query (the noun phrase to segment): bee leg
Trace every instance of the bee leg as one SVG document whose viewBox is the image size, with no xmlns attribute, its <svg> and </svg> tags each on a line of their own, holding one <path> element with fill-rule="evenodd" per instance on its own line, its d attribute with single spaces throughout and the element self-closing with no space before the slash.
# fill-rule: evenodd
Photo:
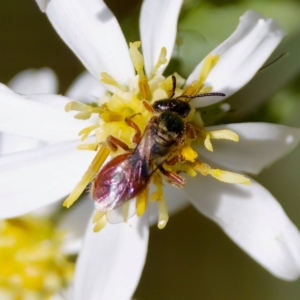
<svg viewBox="0 0 300 300">
<path fill-rule="evenodd" d="M 109 147 L 112 151 L 116 151 L 118 148 L 118 146 L 124 150 L 128 152 L 132 152 L 133 150 L 128 147 L 127 144 L 126 144 L 120 140 L 110 135 L 110 136 L 107 137 L 106 142 Z"/>
<path fill-rule="evenodd" d="M 186 161 L 185 160 L 185 159 L 181 154 L 179 155 L 178 155 L 174 157 L 168 161 L 164 162 L 168 165 L 172 165 L 171 166 L 176 164 L 179 163 Z"/>
<path fill-rule="evenodd" d="M 151 114 L 155 114 L 155 110 L 153 108 L 147 101 L 143 101 L 142 104 L 144 105 L 145 109 L 147 109 Z"/>
<path fill-rule="evenodd" d="M 183 187 L 185 184 L 185 179 L 181 177 L 175 173 L 170 171 L 165 170 L 161 165 L 159 168 L 159 169 L 162 174 L 168 178 L 168 182 L 178 187 Z"/>
<path fill-rule="evenodd" d="M 190 123 L 186 123 L 186 133 L 187 137 L 191 139 L 195 139 L 197 136 L 197 134 L 194 126 Z"/>
<path fill-rule="evenodd" d="M 133 137 L 132 142 L 136 144 L 139 144 L 140 141 L 142 136 L 141 133 L 141 132 L 138 126 L 137 125 L 132 119 L 135 115 L 136 115 L 138 114 L 134 114 L 134 115 L 130 117 L 125 120 L 128 126 L 132 127 L 136 132 L 134 136 Z"/>
</svg>

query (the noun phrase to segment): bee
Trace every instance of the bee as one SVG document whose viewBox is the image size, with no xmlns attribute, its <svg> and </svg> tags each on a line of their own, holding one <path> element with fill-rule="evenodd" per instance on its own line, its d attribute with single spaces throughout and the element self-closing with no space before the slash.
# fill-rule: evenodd
<svg viewBox="0 0 300 300">
<path fill-rule="evenodd" d="M 142 193 L 148 186 L 154 173 L 159 170 L 166 178 L 168 182 L 178 187 L 183 187 L 186 181 L 175 172 L 167 171 L 163 166 L 164 163 L 173 165 L 183 160 L 182 156 L 178 155 L 168 160 L 174 153 L 182 148 L 187 137 L 191 138 L 195 138 L 195 131 L 192 125 L 185 120 L 191 111 L 190 100 L 196 97 L 215 96 L 225 96 L 225 94 L 219 93 L 211 93 L 201 94 L 194 96 L 184 95 L 174 98 L 176 84 L 175 77 L 172 77 L 173 81 L 173 90 L 170 98 L 156 101 L 151 105 L 147 102 L 143 102 L 146 109 L 150 111 L 153 115 L 147 125 L 143 134 L 137 125 L 132 119 L 135 115 L 126 119 L 126 123 L 136 131 L 132 142 L 136 144 L 135 149 L 131 149 L 122 141 L 112 136 L 107 137 L 107 144 L 114 152 L 119 146 L 126 151 L 126 152 L 115 157 L 104 166 L 97 175 L 92 185 L 91 193 L 96 205 L 96 210 L 108 212 L 118 207 Z"/>
</svg>

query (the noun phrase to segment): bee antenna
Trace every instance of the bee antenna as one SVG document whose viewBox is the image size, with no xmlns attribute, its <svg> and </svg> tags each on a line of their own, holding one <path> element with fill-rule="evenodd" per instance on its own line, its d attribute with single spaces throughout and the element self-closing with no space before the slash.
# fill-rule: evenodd
<svg viewBox="0 0 300 300">
<path fill-rule="evenodd" d="M 172 78 L 172 93 L 170 97 L 171 98 L 174 96 L 176 88 L 176 78 L 173 74 L 171 78 Z"/>
<path fill-rule="evenodd" d="M 193 96 L 189 95 L 181 95 L 177 98 L 193 98 L 191 99 L 199 97 L 216 96 L 220 96 L 222 97 L 226 96 L 226 94 L 217 92 L 213 92 L 211 93 L 206 93 L 198 94 Z"/>
</svg>

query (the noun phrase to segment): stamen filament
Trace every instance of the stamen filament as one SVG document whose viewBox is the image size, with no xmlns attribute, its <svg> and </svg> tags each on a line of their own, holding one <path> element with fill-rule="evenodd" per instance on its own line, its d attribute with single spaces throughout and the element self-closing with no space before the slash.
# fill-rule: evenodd
<svg viewBox="0 0 300 300">
<path fill-rule="evenodd" d="M 98 232 L 102 230 L 106 225 L 107 223 L 107 219 L 105 215 L 99 220 L 98 220 L 94 226 L 93 230 L 94 232 Z"/>
<path fill-rule="evenodd" d="M 105 72 L 101 72 L 101 81 L 104 83 L 109 85 L 114 86 L 119 89 L 123 91 L 126 91 L 127 90 L 126 87 L 125 87 L 120 84 L 111 76 L 107 73 Z"/>
<path fill-rule="evenodd" d="M 96 124 L 92 125 L 81 130 L 78 134 L 80 137 L 82 134 L 81 141 L 84 141 L 89 135 L 92 131 L 100 127 L 100 125 L 99 124 Z"/>
<path fill-rule="evenodd" d="M 158 208 L 158 212 L 159 216 L 158 217 L 158 227 L 159 229 L 163 229 L 166 225 L 168 221 L 169 218 L 168 211 L 165 199 L 164 200 L 164 196 L 160 201 L 157 201 Z"/>
<path fill-rule="evenodd" d="M 148 186 L 145 190 L 140 193 L 137 197 L 136 203 L 137 209 L 137 216 L 142 216 L 144 213 L 147 207 L 148 203 L 148 200 L 149 188 Z"/>
<path fill-rule="evenodd" d="M 92 181 L 102 165 L 104 163 L 110 152 L 110 150 L 104 145 L 102 145 L 100 149 L 96 155 L 88 169 L 85 173 L 80 181 L 75 187 L 74 189 L 65 201 L 64 200 L 63 206 L 69 208 L 80 196 L 89 183 Z"/>
<path fill-rule="evenodd" d="M 160 66 L 167 63 L 167 59 L 166 57 L 167 53 L 167 49 L 164 47 L 162 47 L 160 53 L 158 60 L 154 68 L 153 69 L 151 76 L 152 77 L 154 77 L 156 74 Z"/>
</svg>

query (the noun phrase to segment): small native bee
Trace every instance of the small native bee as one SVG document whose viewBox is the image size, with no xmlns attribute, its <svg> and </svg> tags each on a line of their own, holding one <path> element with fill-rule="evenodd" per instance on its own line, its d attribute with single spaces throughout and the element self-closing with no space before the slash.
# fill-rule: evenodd
<svg viewBox="0 0 300 300">
<path fill-rule="evenodd" d="M 192 125 L 185 120 L 191 111 L 190 100 L 196 97 L 215 96 L 226 96 L 221 93 L 212 93 L 200 94 L 195 96 L 183 95 L 173 98 L 175 92 L 176 84 L 175 77 L 173 77 L 173 91 L 170 98 L 156 101 L 152 106 L 144 101 L 145 108 L 149 110 L 153 115 L 142 134 L 139 128 L 132 119 L 135 115 L 126 119 L 126 123 L 136 131 L 132 141 L 138 146 L 132 150 L 123 142 L 112 136 L 107 137 L 107 144 L 113 150 L 117 150 L 118 145 L 127 152 L 117 156 L 110 161 L 100 170 L 95 179 L 92 186 L 92 196 L 96 203 L 96 209 L 100 211 L 110 211 L 118 207 L 141 193 L 148 187 L 152 176 L 158 169 L 168 180 L 168 182 L 178 187 L 182 187 L 185 183 L 184 179 L 174 172 L 164 170 L 163 163 L 173 165 L 184 159 L 179 155 L 174 157 L 168 161 L 168 158 L 183 146 L 187 137 L 193 138 L 194 132 Z"/>
</svg>

